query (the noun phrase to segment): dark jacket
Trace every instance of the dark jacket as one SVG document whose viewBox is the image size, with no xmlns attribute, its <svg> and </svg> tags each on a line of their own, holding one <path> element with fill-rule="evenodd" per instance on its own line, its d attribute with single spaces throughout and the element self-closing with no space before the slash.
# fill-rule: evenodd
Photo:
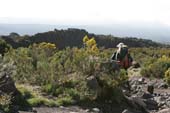
<svg viewBox="0 0 170 113">
<path fill-rule="evenodd" d="M 126 57 L 124 56 L 128 55 L 128 59 L 132 62 L 133 60 L 129 53 L 128 52 L 128 48 L 121 48 L 121 51 L 120 52 L 116 51 L 112 54 L 111 59 L 112 60 L 121 61 Z"/>
</svg>

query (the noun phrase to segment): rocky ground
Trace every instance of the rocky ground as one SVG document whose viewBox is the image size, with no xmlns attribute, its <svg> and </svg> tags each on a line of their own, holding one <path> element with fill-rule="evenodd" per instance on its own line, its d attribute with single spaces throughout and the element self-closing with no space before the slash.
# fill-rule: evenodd
<svg viewBox="0 0 170 113">
<path fill-rule="evenodd" d="M 98 108 L 94 108 L 91 110 L 87 109 L 83 109 L 77 106 L 73 106 L 67 107 L 59 106 L 61 107 L 55 107 L 51 108 L 47 107 L 42 107 L 32 108 L 34 109 L 29 112 L 27 111 L 19 111 L 19 113 L 98 113 L 100 110 Z"/>
<path fill-rule="evenodd" d="M 123 91 L 127 97 L 134 101 L 134 103 L 138 104 L 144 108 L 142 109 L 146 109 L 142 112 L 155 113 L 170 113 L 170 87 L 161 79 L 156 79 L 141 77 L 139 73 L 140 69 L 141 68 L 135 69 L 136 68 L 132 69 L 128 72 L 132 73 L 134 74 L 130 76 L 129 81 L 130 90 L 127 90 L 126 87 Z M 128 113 L 130 112 L 126 112 L 124 113 Z M 134 71 L 132 72 L 130 72 L 130 71 Z"/>
<path fill-rule="evenodd" d="M 140 70 L 140 68 L 133 68 L 135 69 L 131 69 L 128 71 L 131 75 L 129 79 L 129 84 L 124 88 L 123 89 L 124 94 L 128 101 L 131 108 L 128 108 L 122 111 L 118 111 L 121 113 L 170 113 L 170 87 L 161 79 L 151 79 L 143 77 L 141 77 L 139 72 Z M 61 107 L 63 106 L 54 108 L 41 107 L 37 108 L 33 108 L 33 111 L 29 113 L 37 112 L 35 113 L 104 113 L 99 108 L 85 109 L 83 109 L 77 106 L 65 107 Z M 28 113 L 30 112 L 26 112 L 20 111 L 20 113 Z M 115 113 L 119 113 L 118 112 L 114 112 Z M 109 113 L 114 113 L 113 112 L 111 112 Z"/>
<path fill-rule="evenodd" d="M 127 102 L 131 107 L 126 108 L 128 109 L 120 110 L 119 109 L 120 108 L 114 108 L 112 109 L 117 109 L 119 110 L 111 111 L 109 112 L 112 113 L 170 113 L 170 88 L 162 79 L 158 79 L 152 78 L 154 79 L 149 78 L 141 77 L 139 71 L 140 73 L 140 68 L 133 68 L 128 70 L 128 73 L 130 76 L 128 84 L 122 88 L 122 90 L 127 100 Z M 92 108 L 84 108 L 77 106 L 73 106 L 65 107 L 61 106 L 59 107 L 55 107 L 51 108 L 47 107 L 42 107 L 32 108 L 32 110 L 28 111 L 17 111 L 20 113 L 104 113 L 102 110 L 96 107 Z M 15 94 L 16 89 L 12 80 L 9 75 L 11 74 L 7 73 L 2 73 L 1 71 L 0 76 L 0 83 L 1 93 L 6 92 L 14 92 Z"/>
</svg>

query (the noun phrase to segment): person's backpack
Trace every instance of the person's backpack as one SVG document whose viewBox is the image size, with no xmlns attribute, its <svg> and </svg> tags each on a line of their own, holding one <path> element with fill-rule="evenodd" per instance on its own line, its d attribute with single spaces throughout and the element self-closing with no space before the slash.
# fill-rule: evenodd
<svg viewBox="0 0 170 113">
<path fill-rule="evenodd" d="M 120 53 L 118 53 L 117 58 L 119 61 L 123 60 L 128 53 L 128 48 L 126 47 L 122 47 L 120 51 Z"/>
<path fill-rule="evenodd" d="M 118 51 L 114 52 L 112 56 L 111 55 L 111 60 L 115 60 L 119 61 L 123 60 L 128 53 L 128 48 L 126 47 L 122 47 L 120 51 Z"/>
</svg>

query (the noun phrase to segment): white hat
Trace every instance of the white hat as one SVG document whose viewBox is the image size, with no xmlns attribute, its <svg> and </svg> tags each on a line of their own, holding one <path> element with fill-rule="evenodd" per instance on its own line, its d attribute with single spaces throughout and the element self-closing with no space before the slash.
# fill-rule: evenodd
<svg viewBox="0 0 170 113">
<path fill-rule="evenodd" d="M 123 47 L 127 47 L 127 45 L 125 45 L 125 44 L 121 42 L 122 43 L 119 43 L 116 47 L 120 48 Z"/>
</svg>

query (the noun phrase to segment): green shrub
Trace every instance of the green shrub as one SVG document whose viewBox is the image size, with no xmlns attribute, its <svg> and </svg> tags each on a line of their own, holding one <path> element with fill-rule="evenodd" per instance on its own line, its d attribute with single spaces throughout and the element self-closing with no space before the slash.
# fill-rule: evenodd
<svg viewBox="0 0 170 113">
<path fill-rule="evenodd" d="M 53 91 L 53 87 L 52 84 L 46 84 L 46 85 L 42 87 L 42 89 L 44 92 L 51 93 Z"/>
<path fill-rule="evenodd" d="M 30 106 L 34 107 L 44 105 L 51 107 L 54 106 L 58 106 L 58 105 L 57 101 L 53 100 L 50 100 L 46 98 L 40 97 L 36 97 L 28 99 L 27 98 L 27 102 L 28 102 Z"/>
<path fill-rule="evenodd" d="M 49 99 L 45 97 L 44 97 L 38 92 L 33 91 L 31 86 L 24 87 L 24 85 L 18 85 L 17 83 L 17 88 L 20 93 L 21 93 L 21 97 L 16 98 L 19 99 L 16 101 L 19 101 L 19 105 L 23 107 L 27 106 L 31 106 L 33 107 L 42 105 L 51 106 L 56 106 L 58 105 L 55 100 Z"/>
<path fill-rule="evenodd" d="M 5 53 L 8 52 L 9 48 L 10 50 L 10 45 L 6 43 L 3 39 L 0 39 L 0 53 L 3 57 Z"/>
<path fill-rule="evenodd" d="M 73 99 L 71 98 L 73 97 L 67 96 L 63 96 L 65 97 L 61 97 L 57 98 L 57 101 L 55 101 L 59 104 L 57 105 L 69 105 L 74 103 Z"/>
<path fill-rule="evenodd" d="M 165 73 L 165 77 L 164 78 L 167 83 L 170 84 L 170 67 Z"/>
<path fill-rule="evenodd" d="M 55 92 L 53 92 L 54 97 L 55 96 L 59 96 L 57 95 L 63 94 L 64 90 L 63 87 L 59 87 L 57 88 L 56 88 Z"/>
<path fill-rule="evenodd" d="M 76 88 L 67 88 L 64 90 L 64 94 L 66 94 L 70 96 L 71 97 L 73 98 L 71 99 L 79 100 L 80 99 L 80 95 L 78 91 L 77 92 Z"/>
<path fill-rule="evenodd" d="M 66 104 L 72 104 L 76 102 L 85 101 L 87 100 L 94 101 L 102 97 L 103 97 L 103 102 L 107 97 L 107 100 L 112 99 L 117 101 L 116 96 L 121 94 L 118 90 L 117 92 L 118 87 L 122 85 L 128 78 L 126 71 L 122 69 L 119 71 L 114 72 L 114 71 L 107 68 L 101 69 L 102 62 L 108 61 L 108 58 L 111 54 L 114 49 L 102 50 L 100 53 L 96 43 L 93 38 L 89 44 L 89 46 L 82 48 L 68 48 L 61 50 L 55 50 L 52 46 L 52 50 L 51 48 L 42 47 L 38 44 L 32 45 L 28 48 L 19 48 L 11 51 L 6 55 L 6 59 L 9 59 L 9 61 L 13 61 L 16 67 L 16 72 L 13 76 L 14 80 L 18 83 L 26 83 L 32 85 L 40 86 L 42 88 L 42 92 L 53 96 L 57 98 L 57 102 L 48 99 L 41 96 L 41 94 L 35 94 L 31 91 L 26 89 L 19 89 L 22 95 L 27 101 L 31 106 L 37 106 L 42 104 L 49 105 L 47 104 L 53 105 L 57 103 L 61 105 Z M 87 85 L 87 78 L 90 76 L 94 76 L 97 80 L 99 82 L 99 86 L 102 91 L 96 90 L 91 90 Z M 96 46 L 92 47 L 90 43 Z"/>
<path fill-rule="evenodd" d="M 154 62 L 150 64 L 149 64 L 146 66 L 142 68 L 141 73 L 143 76 L 151 77 L 162 78 L 164 77 L 165 72 L 169 67 L 170 69 L 170 58 L 165 56 L 162 57 L 158 59 Z"/>
<path fill-rule="evenodd" d="M 30 106 L 36 106 L 43 105 L 44 101 L 42 98 L 38 98 L 37 97 L 33 98 L 27 99 L 27 103 L 28 102 Z"/>
<path fill-rule="evenodd" d="M 18 90 L 21 94 L 24 99 L 32 98 L 36 95 L 35 94 L 32 90 L 31 92 L 31 89 L 25 88 L 27 87 L 23 85 L 19 85 L 17 84 L 16 86 Z"/>
<path fill-rule="evenodd" d="M 16 71 L 12 76 L 17 83 L 29 84 L 30 85 L 38 86 L 42 89 L 38 89 L 40 93 L 26 87 L 18 87 L 18 89 L 22 95 L 23 99 L 25 99 L 29 105 L 34 106 L 45 105 L 49 106 L 62 105 L 74 104 L 76 102 L 85 102 L 83 101 L 96 102 L 100 101 L 103 103 L 109 100 L 113 102 L 121 103 L 122 97 L 122 93 L 119 87 L 125 83 L 128 78 L 127 71 L 121 68 L 120 71 L 113 71 L 112 65 L 108 65 L 102 69 L 103 64 L 108 61 L 111 55 L 115 50 L 115 48 L 109 49 L 101 49 L 97 48 L 97 44 L 94 38 L 88 39 L 90 38 L 86 37 L 84 39 L 85 48 L 71 48 L 67 47 L 67 48 L 61 50 L 57 50 L 54 44 L 46 43 L 35 44 L 31 45 L 27 48 L 23 48 L 23 47 L 15 49 L 10 49 L 10 51 L 5 54 L 4 61 L 9 62 L 15 65 Z M 170 68 L 170 50 L 166 48 L 130 48 L 130 54 L 134 57 L 132 58 L 141 64 L 142 68 L 142 75 L 150 77 L 165 77 L 166 82 L 169 82 L 169 72 L 168 68 Z M 90 89 L 87 85 L 87 78 L 91 76 L 95 78 L 98 84 L 99 89 Z M 51 95 L 55 98 L 52 100 L 41 95 L 45 93 L 47 95 Z"/>
</svg>

